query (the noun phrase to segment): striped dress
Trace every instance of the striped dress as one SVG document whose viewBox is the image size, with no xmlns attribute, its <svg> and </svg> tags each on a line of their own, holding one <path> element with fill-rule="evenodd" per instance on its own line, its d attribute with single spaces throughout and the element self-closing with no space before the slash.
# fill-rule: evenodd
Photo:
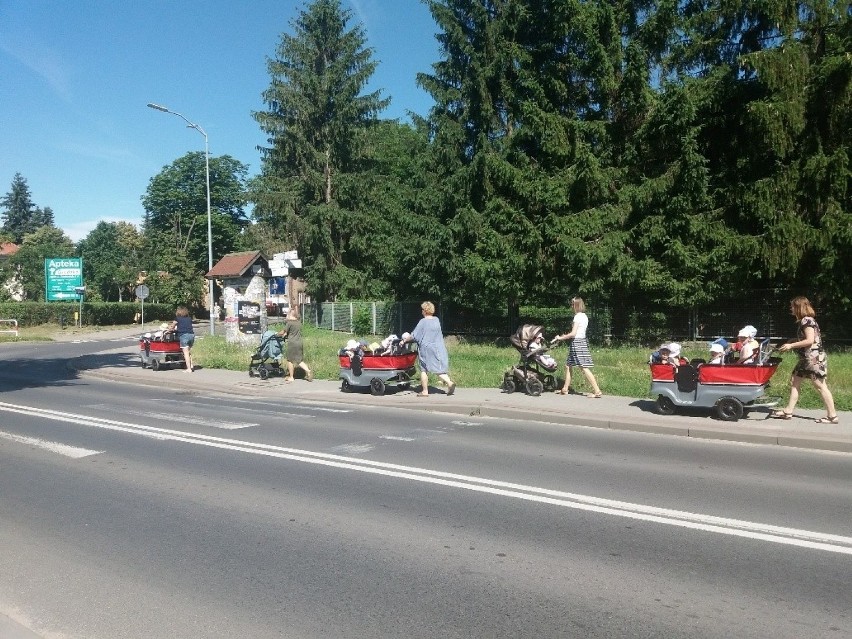
<svg viewBox="0 0 852 639">
<path fill-rule="evenodd" d="M 573 328 L 576 329 L 575 337 L 570 341 L 568 356 L 566 362 L 566 366 L 578 366 L 584 368 L 592 368 L 594 365 L 590 352 L 586 335 L 586 331 L 588 324 L 588 316 L 584 313 L 580 312 L 575 314 L 573 321 Z"/>
</svg>

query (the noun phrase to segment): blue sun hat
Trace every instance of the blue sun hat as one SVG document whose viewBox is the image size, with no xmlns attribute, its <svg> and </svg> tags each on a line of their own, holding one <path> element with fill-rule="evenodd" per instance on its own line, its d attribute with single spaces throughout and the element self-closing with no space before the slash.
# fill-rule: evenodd
<svg viewBox="0 0 852 639">
<path fill-rule="evenodd" d="M 711 342 L 711 346 L 714 345 L 718 345 L 722 346 L 723 350 L 727 350 L 727 349 L 729 345 L 728 341 L 723 338 L 719 338 Z"/>
</svg>

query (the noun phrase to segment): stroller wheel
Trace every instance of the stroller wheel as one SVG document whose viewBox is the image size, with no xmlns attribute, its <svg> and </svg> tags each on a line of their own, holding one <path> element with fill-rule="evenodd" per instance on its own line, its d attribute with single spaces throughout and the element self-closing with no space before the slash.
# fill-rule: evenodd
<svg viewBox="0 0 852 639">
<path fill-rule="evenodd" d="M 552 375 L 546 375 L 543 380 L 544 391 L 547 392 L 555 391 L 557 387 L 556 378 Z"/>
<path fill-rule="evenodd" d="M 526 384 L 526 391 L 529 395 L 534 396 L 539 396 L 543 393 L 544 386 L 540 379 L 534 378 L 529 378 Z"/>
<path fill-rule="evenodd" d="M 249 367 L 248 371 L 249 377 L 253 378 L 254 376 L 255 378 L 256 373 L 255 369 L 253 367 Z"/>
<path fill-rule="evenodd" d="M 265 380 L 267 380 L 269 375 L 269 371 L 264 367 L 260 367 L 258 371 L 260 379 Z"/>
<path fill-rule="evenodd" d="M 514 380 L 510 377 L 506 376 L 503 381 L 501 388 L 503 391 L 509 394 L 514 393 L 516 389 L 516 385 Z"/>
</svg>

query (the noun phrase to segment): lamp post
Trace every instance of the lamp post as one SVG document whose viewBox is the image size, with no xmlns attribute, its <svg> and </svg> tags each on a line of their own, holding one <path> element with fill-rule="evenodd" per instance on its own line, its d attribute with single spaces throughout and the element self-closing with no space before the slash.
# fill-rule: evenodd
<svg viewBox="0 0 852 639">
<path fill-rule="evenodd" d="M 212 233 L 210 180 L 209 159 L 209 150 L 208 137 L 205 131 L 199 125 L 192 122 L 184 116 L 165 107 L 154 103 L 148 103 L 147 107 L 160 111 L 178 116 L 186 122 L 188 127 L 196 130 L 203 135 L 205 142 L 206 186 L 207 222 L 208 248 L 208 273 L 213 269 L 213 256 Z M 208 283 L 209 297 L 209 307 L 210 315 L 209 319 L 211 336 L 215 334 L 214 303 L 214 287 L 213 280 L 209 279 Z"/>
</svg>

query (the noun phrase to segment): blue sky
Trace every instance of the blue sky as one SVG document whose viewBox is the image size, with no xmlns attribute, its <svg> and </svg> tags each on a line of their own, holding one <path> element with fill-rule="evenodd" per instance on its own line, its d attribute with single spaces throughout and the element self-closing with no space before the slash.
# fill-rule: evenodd
<svg viewBox="0 0 852 639">
<path fill-rule="evenodd" d="M 52 207 L 56 225 L 78 242 L 101 220 L 140 222 L 143 212 L 140 200 L 154 174 L 189 151 L 204 151 L 204 137 L 176 116 L 146 108 L 150 101 L 180 113 L 207 131 L 211 155 L 230 155 L 249 166 L 249 175 L 258 173 L 260 161 L 256 147 L 266 140 L 250 113 L 265 108 L 260 95 L 270 83 L 266 62 L 305 3 L 295 0 L 208 0 L 116 2 L 112 0 L 0 0 L 0 196 L 8 192 L 16 172 L 26 179 L 35 205 Z M 433 102 L 415 83 L 416 72 L 429 72 L 438 58 L 436 26 L 426 6 L 419 0 L 342 0 L 342 4 L 365 29 L 368 44 L 379 64 L 368 90 L 380 90 L 393 101 L 382 116 L 407 121 L 410 111 L 424 116 Z"/>
</svg>

